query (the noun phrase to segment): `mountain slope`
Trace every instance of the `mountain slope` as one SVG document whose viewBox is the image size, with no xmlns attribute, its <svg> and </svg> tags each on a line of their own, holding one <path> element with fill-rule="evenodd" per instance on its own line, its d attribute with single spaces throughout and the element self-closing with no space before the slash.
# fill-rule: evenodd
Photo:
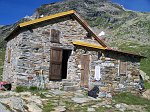
<svg viewBox="0 0 150 112">
<path fill-rule="evenodd" d="M 33 19 L 38 18 L 41 16 L 45 16 L 53 14 L 60 12 L 71 10 L 75 10 L 76 11 L 88 22 L 91 27 L 93 27 L 94 31 L 98 34 L 102 31 L 106 31 L 106 35 L 104 36 L 106 43 L 107 43 L 112 47 L 124 50 L 125 51 L 129 51 L 143 55 L 147 56 L 148 58 L 144 60 L 142 60 L 141 65 L 141 69 L 145 71 L 146 73 L 150 75 L 150 67 L 149 69 L 150 61 L 150 52 L 149 54 L 150 48 L 150 13 L 145 13 L 129 11 L 124 9 L 123 7 L 113 3 L 108 0 L 63 0 L 63 1 L 51 4 L 45 4 L 35 10 L 35 12 L 32 16 L 28 18 L 24 18 L 15 24 L 14 25 L 4 26 L 0 26 L 0 42 L 4 43 L 2 44 L 1 44 L 0 48 L 4 48 L 5 43 L 2 41 L 6 36 L 17 24 L 21 22 L 26 21 Z"/>
</svg>

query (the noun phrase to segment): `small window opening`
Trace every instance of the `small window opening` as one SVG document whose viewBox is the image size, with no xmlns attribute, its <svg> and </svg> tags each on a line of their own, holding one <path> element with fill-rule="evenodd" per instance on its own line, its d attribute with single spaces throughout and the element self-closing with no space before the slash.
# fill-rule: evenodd
<svg viewBox="0 0 150 112">
<path fill-rule="evenodd" d="M 85 39 L 92 39 L 92 34 L 88 32 L 89 33 L 86 33 Z"/>
<path fill-rule="evenodd" d="M 51 42 L 58 43 L 60 42 L 60 31 L 55 29 L 51 29 Z"/>
</svg>

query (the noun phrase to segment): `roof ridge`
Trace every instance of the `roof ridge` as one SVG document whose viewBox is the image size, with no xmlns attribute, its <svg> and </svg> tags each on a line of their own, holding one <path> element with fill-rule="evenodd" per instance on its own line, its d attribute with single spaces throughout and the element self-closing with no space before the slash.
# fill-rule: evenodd
<svg viewBox="0 0 150 112">
<path fill-rule="evenodd" d="M 52 19 L 59 17 L 60 17 L 71 14 L 75 13 L 77 11 L 72 10 L 68 10 L 70 11 L 62 12 L 58 13 L 47 16 L 33 20 L 32 20 L 25 22 L 19 24 L 19 27 L 23 27 L 31 25 L 37 23 L 41 22 Z"/>
</svg>

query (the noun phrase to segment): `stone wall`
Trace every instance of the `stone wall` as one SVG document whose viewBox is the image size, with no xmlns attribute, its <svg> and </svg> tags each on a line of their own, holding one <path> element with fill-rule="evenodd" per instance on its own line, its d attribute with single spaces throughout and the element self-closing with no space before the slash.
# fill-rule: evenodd
<svg viewBox="0 0 150 112">
<path fill-rule="evenodd" d="M 66 18 L 63 18 L 49 21 L 42 24 L 40 24 L 24 28 L 24 30 L 18 35 L 14 38 L 10 40 L 7 44 L 6 57 L 4 71 L 3 76 L 3 80 L 9 81 L 10 82 L 14 82 L 18 84 L 24 85 L 28 85 L 29 82 L 28 77 L 33 77 L 32 82 L 31 80 L 32 85 L 37 85 L 38 81 L 38 77 L 36 76 L 36 72 L 43 70 L 43 74 L 45 81 L 45 83 L 53 86 L 54 84 L 55 83 L 48 80 L 49 75 L 50 55 L 50 51 L 51 47 L 55 47 L 72 50 L 72 52 L 68 62 L 68 72 L 67 79 L 72 80 L 76 79 L 76 67 L 74 58 L 75 52 L 73 51 L 74 47 L 71 42 L 75 40 L 79 40 L 88 42 L 96 44 L 98 44 L 99 43 L 93 39 L 95 38 L 85 39 L 86 37 L 87 31 L 75 20 L 73 20 L 69 17 Z M 56 29 L 60 31 L 61 32 L 60 37 L 60 43 L 51 43 L 50 39 L 51 33 L 51 29 Z M 11 49 L 11 62 L 9 63 L 7 62 L 8 50 L 9 49 Z M 60 82 L 55 82 L 56 84 Z"/>
<path fill-rule="evenodd" d="M 140 64 L 139 59 L 137 59 L 134 57 L 129 56 L 119 55 L 116 57 L 115 53 L 109 53 L 109 55 L 106 54 L 107 51 L 99 50 L 95 49 L 91 49 L 87 48 L 86 51 L 87 51 L 86 54 L 88 54 L 91 56 L 90 67 L 90 72 L 89 70 L 90 75 L 89 82 L 89 87 L 90 89 L 94 87 L 96 85 L 98 86 L 101 92 L 99 93 L 100 97 L 105 97 L 109 96 L 115 92 L 115 93 L 117 92 L 138 91 L 139 89 L 139 81 L 140 83 L 139 75 L 138 73 L 133 75 L 134 70 L 135 71 L 138 71 L 140 68 Z M 85 53 L 85 48 L 78 46 L 76 46 L 76 61 L 77 59 L 76 63 L 78 67 L 78 72 L 81 71 L 79 67 L 81 61 L 79 57 L 84 53 Z M 102 77 L 100 81 L 95 81 L 94 77 L 95 73 L 95 66 L 98 65 L 99 65 L 101 70 L 100 71 Z M 119 65 L 120 67 L 120 61 L 125 61 L 127 64 L 126 74 L 124 75 L 120 74 L 120 70 Z M 100 56 L 99 57 L 99 53 L 101 53 L 104 55 Z M 79 76 L 82 74 L 79 72 Z M 114 58 L 112 57 L 115 56 Z"/>
<path fill-rule="evenodd" d="M 36 86 L 40 81 L 40 77 L 35 74 L 41 71 L 41 69 L 43 73 L 42 78 L 44 80 L 46 87 L 50 89 L 53 88 L 57 88 L 62 89 L 64 83 L 78 88 L 80 86 L 81 72 L 81 61 L 80 56 L 84 54 L 90 54 L 89 83 L 91 89 L 95 85 L 99 86 L 101 91 L 101 95 L 105 95 L 113 90 L 114 91 L 125 91 L 131 89 L 136 89 L 138 82 L 136 77 L 135 81 L 131 75 L 133 70 L 139 69 L 139 60 L 135 60 L 134 56 L 132 61 L 127 59 L 132 57 L 130 57 L 119 55 L 115 53 L 109 53 L 106 51 L 95 49 L 91 49 L 83 47 L 73 45 L 71 41 L 76 41 L 78 40 L 86 42 L 93 44 L 93 43 L 99 45 L 97 41 L 93 38 L 86 38 L 87 32 L 77 21 L 73 20 L 69 18 L 63 18 L 54 20 L 28 27 L 24 28 L 24 30 L 16 37 L 10 40 L 7 44 L 6 56 L 5 61 L 3 77 L 3 80 L 10 82 L 13 82 L 18 85 L 32 85 Z M 52 47 L 55 47 L 64 49 L 68 49 L 72 51 L 68 61 L 67 78 L 60 81 L 49 81 L 50 59 L 50 51 Z M 121 77 L 118 73 L 119 64 L 119 60 L 126 60 L 128 63 L 127 75 Z M 52 43 L 50 37 L 51 39 L 51 29 L 56 29 L 61 32 L 60 37 L 60 43 Z M 100 64 L 101 68 L 102 79 L 98 82 L 94 82 L 95 66 Z M 8 49 L 11 49 L 11 62 L 9 63 L 7 62 L 8 54 Z M 28 79 L 31 78 L 31 81 Z"/>
</svg>

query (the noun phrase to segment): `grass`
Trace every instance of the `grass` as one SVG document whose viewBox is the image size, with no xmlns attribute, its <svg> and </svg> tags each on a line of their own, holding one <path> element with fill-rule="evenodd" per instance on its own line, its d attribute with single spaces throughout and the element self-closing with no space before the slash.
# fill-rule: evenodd
<svg viewBox="0 0 150 112">
<path fill-rule="evenodd" d="M 21 92 L 28 91 L 28 88 L 25 86 L 17 86 L 15 90 L 17 92 Z"/>
<path fill-rule="evenodd" d="M 15 90 L 16 92 L 20 92 L 31 91 L 29 92 L 40 94 L 38 95 L 43 97 L 45 96 L 39 93 L 40 92 L 45 92 L 47 90 L 39 90 L 36 86 L 32 86 L 28 88 L 27 86 L 17 86 Z"/>
<path fill-rule="evenodd" d="M 145 89 L 150 89 L 150 83 L 146 81 L 145 80 L 144 85 Z"/>
<path fill-rule="evenodd" d="M 144 108 L 146 108 L 148 112 L 150 112 L 150 100 L 143 98 L 139 96 L 134 95 L 130 93 L 121 93 L 116 95 L 112 98 L 114 99 L 116 103 L 124 103 L 130 105 L 136 105 L 147 106 Z"/>
<path fill-rule="evenodd" d="M 53 102 L 49 101 L 47 103 L 43 105 L 43 112 L 49 112 L 54 111 L 53 107 L 54 108 Z"/>
</svg>

